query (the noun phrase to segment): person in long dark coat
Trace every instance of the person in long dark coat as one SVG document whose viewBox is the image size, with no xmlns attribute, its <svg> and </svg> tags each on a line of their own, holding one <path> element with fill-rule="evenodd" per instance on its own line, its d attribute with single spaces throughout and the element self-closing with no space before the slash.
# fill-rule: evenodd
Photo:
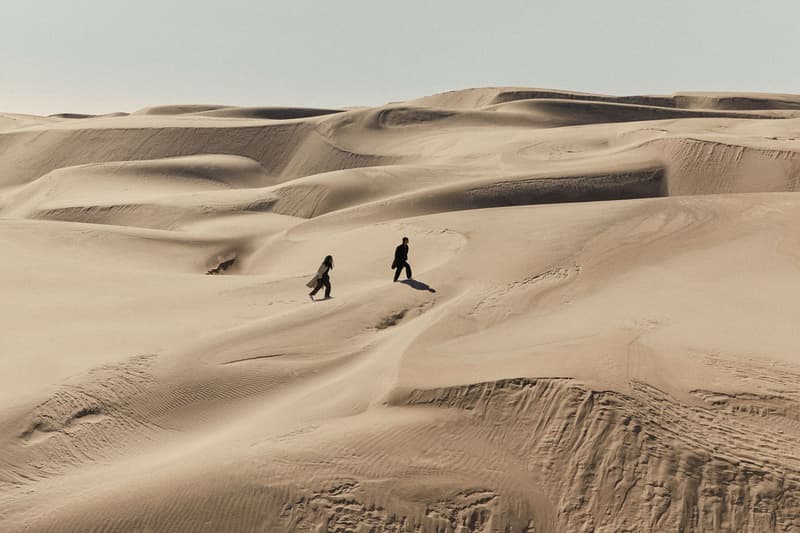
<svg viewBox="0 0 800 533">
<path fill-rule="evenodd" d="M 314 288 L 309 294 L 311 300 L 314 300 L 314 295 L 323 287 L 325 287 L 325 299 L 330 298 L 331 287 L 329 273 L 333 268 L 334 263 L 331 254 L 325 257 L 316 274 L 306 285 Z"/>
<path fill-rule="evenodd" d="M 412 271 L 410 266 L 408 263 L 408 256 L 409 248 L 408 244 L 409 240 L 407 237 L 403 237 L 401 245 L 397 246 L 391 268 L 395 270 L 394 279 L 395 283 L 397 281 L 402 270 L 405 269 L 407 279 L 412 279 Z"/>
</svg>

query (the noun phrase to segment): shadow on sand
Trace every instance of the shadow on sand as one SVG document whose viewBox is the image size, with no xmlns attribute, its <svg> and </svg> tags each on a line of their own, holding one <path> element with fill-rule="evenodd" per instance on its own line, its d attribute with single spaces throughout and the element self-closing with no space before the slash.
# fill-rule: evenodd
<svg viewBox="0 0 800 533">
<path fill-rule="evenodd" d="M 427 291 L 433 293 L 437 291 L 425 283 L 417 280 L 411 279 L 407 279 L 400 282 L 409 286 L 417 290 Z"/>
</svg>

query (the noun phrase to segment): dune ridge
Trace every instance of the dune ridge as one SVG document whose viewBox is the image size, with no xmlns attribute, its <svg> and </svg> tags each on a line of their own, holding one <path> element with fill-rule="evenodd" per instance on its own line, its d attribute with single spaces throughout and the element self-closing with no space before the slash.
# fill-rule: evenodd
<svg viewBox="0 0 800 533">
<path fill-rule="evenodd" d="M 498 87 L 455 91 L 373 108 L 345 109 L 171 105 L 99 116 L 65 113 L 46 117 L 0 114 L 0 234 L 5 254 L 0 279 L 5 300 L 0 358 L 0 530 L 25 532 L 144 531 L 493 533 L 498 532 L 723 531 L 800 532 L 800 368 L 794 318 L 800 314 L 800 95 L 713 93 L 613 96 L 544 89 Z M 333 299 L 310 302 L 305 283 L 327 253 L 334 255 Z M 408 235 L 414 279 L 392 283 L 392 251 Z"/>
</svg>

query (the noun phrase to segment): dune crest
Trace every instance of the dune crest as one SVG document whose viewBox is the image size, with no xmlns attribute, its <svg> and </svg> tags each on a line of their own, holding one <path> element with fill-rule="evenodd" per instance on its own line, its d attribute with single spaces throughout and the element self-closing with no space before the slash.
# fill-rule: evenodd
<svg viewBox="0 0 800 533">
<path fill-rule="evenodd" d="M 800 313 L 800 196 L 800 95 L 714 93 L 613 96 L 544 89 L 498 87 L 454 91 L 374 108 L 343 109 L 174 105 L 107 115 L 0 115 L 0 235 L 6 255 L 0 267 L 4 328 L 0 364 L 0 530 L 38 532 L 129 531 L 414 532 L 800 531 L 800 370 L 795 319 Z M 335 256 L 332 300 L 309 301 L 305 284 L 326 254 Z M 409 238 L 414 279 L 392 283 L 392 253 L 404 235 Z"/>
</svg>

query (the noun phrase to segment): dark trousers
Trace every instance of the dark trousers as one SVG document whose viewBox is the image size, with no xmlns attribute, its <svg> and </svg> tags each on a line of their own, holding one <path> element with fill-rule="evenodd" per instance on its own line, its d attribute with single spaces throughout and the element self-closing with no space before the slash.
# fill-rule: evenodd
<svg viewBox="0 0 800 533">
<path fill-rule="evenodd" d="M 318 279 L 316 286 L 310 294 L 313 296 L 324 286 L 325 288 L 325 296 L 326 298 L 330 297 L 331 287 L 328 275 L 323 277 Z"/>
<path fill-rule="evenodd" d="M 410 265 L 406 262 L 401 262 L 403 263 L 396 264 L 395 268 L 394 281 L 397 281 L 403 268 L 405 268 L 407 280 L 412 278 L 412 271 Z"/>
</svg>

